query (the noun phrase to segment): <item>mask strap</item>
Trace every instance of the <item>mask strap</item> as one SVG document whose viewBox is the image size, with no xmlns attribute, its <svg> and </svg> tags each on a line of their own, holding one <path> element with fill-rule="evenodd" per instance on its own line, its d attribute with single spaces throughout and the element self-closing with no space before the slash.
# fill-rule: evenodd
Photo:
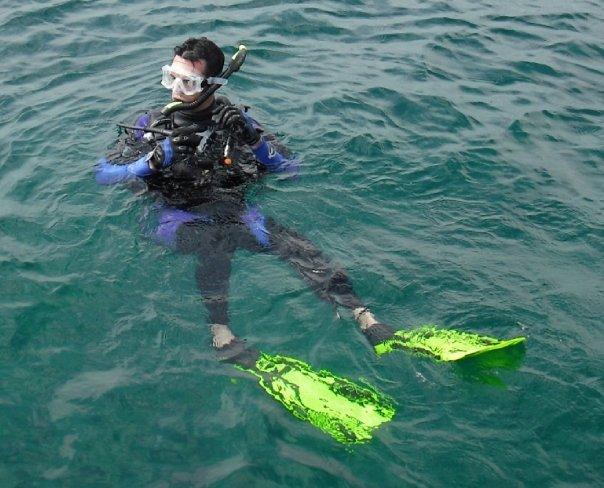
<svg viewBox="0 0 604 488">
<path fill-rule="evenodd" d="M 208 77 L 210 78 L 206 78 L 207 84 L 223 85 L 223 86 L 227 84 L 228 82 L 229 81 L 225 78 L 217 77 Z"/>
</svg>

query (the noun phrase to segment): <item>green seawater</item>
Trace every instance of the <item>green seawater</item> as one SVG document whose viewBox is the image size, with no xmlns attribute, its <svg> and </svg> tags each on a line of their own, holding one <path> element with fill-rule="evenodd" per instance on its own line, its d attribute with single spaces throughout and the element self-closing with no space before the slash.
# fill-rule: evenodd
<svg viewBox="0 0 604 488">
<path fill-rule="evenodd" d="M 0 17 L 0 487 L 377 486 L 604 486 L 603 438 L 604 186 L 603 166 L 604 60 L 604 10 L 600 1 L 404 1 L 374 0 L 287 2 L 264 0 L 207 2 L 146 0 L 1 0 Z M 382 321 L 400 328 L 430 323 L 499 337 L 528 336 L 526 348 L 490 360 L 447 364 L 399 352 L 377 358 L 347 313 L 319 300 L 289 267 L 274 256 L 238 253 L 232 270 L 230 310 L 233 330 L 263 352 L 290 356 L 376 388 L 393 399 L 398 412 L 366 445 L 344 446 L 273 401 L 250 375 L 215 360 L 206 315 L 194 282 L 195 258 L 177 255 L 149 241 L 141 224 L 153 202 L 148 195 L 95 184 L 92 168 L 118 135 L 115 123 L 166 101 L 167 91 L 160 86 L 160 67 L 171 59 L 172 48 L 189 36 L 208 35 L 231 55 L 240 41 L 251 49 L 245 65 L 223 90 L 234 102 L 251 105 L 253 114 L 303 159 L 303 174 L 296 182 L 273 176 L 256 185 L 248 198 L 266 213 L 304 234 L 351 275 L 356 288 Z"/>
</svg>

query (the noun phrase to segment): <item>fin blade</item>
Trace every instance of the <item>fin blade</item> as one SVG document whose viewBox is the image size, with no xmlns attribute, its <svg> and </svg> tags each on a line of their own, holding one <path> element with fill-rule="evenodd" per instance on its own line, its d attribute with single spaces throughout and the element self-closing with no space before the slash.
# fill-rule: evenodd
<svg viewBox="0 0 604 488">
<path fill-rule="evenodd" d="M 395 413 L 394 405 L 390 399 L 373 388 L 355 383 L 345 378 L 339 377 L 326 370 L 314 370 L 307 363 L 291 357 L 261 353 L 254 369 L 246 369 L 259 378 L 259 384 L 267 393 L 279 402 L 297 418 L 308 422 L 342 443 L 351 444 L 368 442 L 372 437 L 372 432 L 382 424 L 392 419 Z"/>
<path fill-rule="evenodd" d="M 424 326 L 417 329 L 406 331 L 399 330 L 395 333 L 394 337 L 376 345 L 375 350 L 378 355 L 383 355 L 395 349 L 405 349 L 431 356 L 441 361 L 456 361 L 496 350 L 514 346 L 525 342 L 526 338 L 522 336 L 510 339 L 502 340 L 478 334 L 448 329 L 439 329 L 433 326 Z"/>
</svg>

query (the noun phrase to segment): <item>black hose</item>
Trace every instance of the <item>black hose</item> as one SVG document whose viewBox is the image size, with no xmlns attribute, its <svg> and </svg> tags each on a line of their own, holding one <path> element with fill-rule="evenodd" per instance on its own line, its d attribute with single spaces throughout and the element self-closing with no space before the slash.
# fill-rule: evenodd
<svg viewBox="0 0 604 488">
<path fill-rule="evenodd" d="M 172 131 L 168 130 L 155 128 L 141 127 L 129 125 L 118 123 L 117 126 L 125 129 L 136 130 L 140 130 L 144 132 L 149 132 L 163 135 L 167 137 L 171 135 Z"/>
</svg>

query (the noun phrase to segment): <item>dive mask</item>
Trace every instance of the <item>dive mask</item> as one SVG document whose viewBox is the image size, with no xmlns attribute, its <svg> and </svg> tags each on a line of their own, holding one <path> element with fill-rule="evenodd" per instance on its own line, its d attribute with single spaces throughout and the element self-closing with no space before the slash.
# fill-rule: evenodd
<svg viewBox="0 0 604 488">
<path fill-rule="evenodd" d="M 169 65 L 164 65 L 162 68 L 162 78 L 161 85 L 168 89 L 174 89 L 175 86 L 178 91 L 186 95 L 194 95 L 200 93 L 206 84 L 227 85 L 227 79 L 218 77 L 206 77 L 199 75 L 186 72 L 176 69 Z"/>
</svg>

